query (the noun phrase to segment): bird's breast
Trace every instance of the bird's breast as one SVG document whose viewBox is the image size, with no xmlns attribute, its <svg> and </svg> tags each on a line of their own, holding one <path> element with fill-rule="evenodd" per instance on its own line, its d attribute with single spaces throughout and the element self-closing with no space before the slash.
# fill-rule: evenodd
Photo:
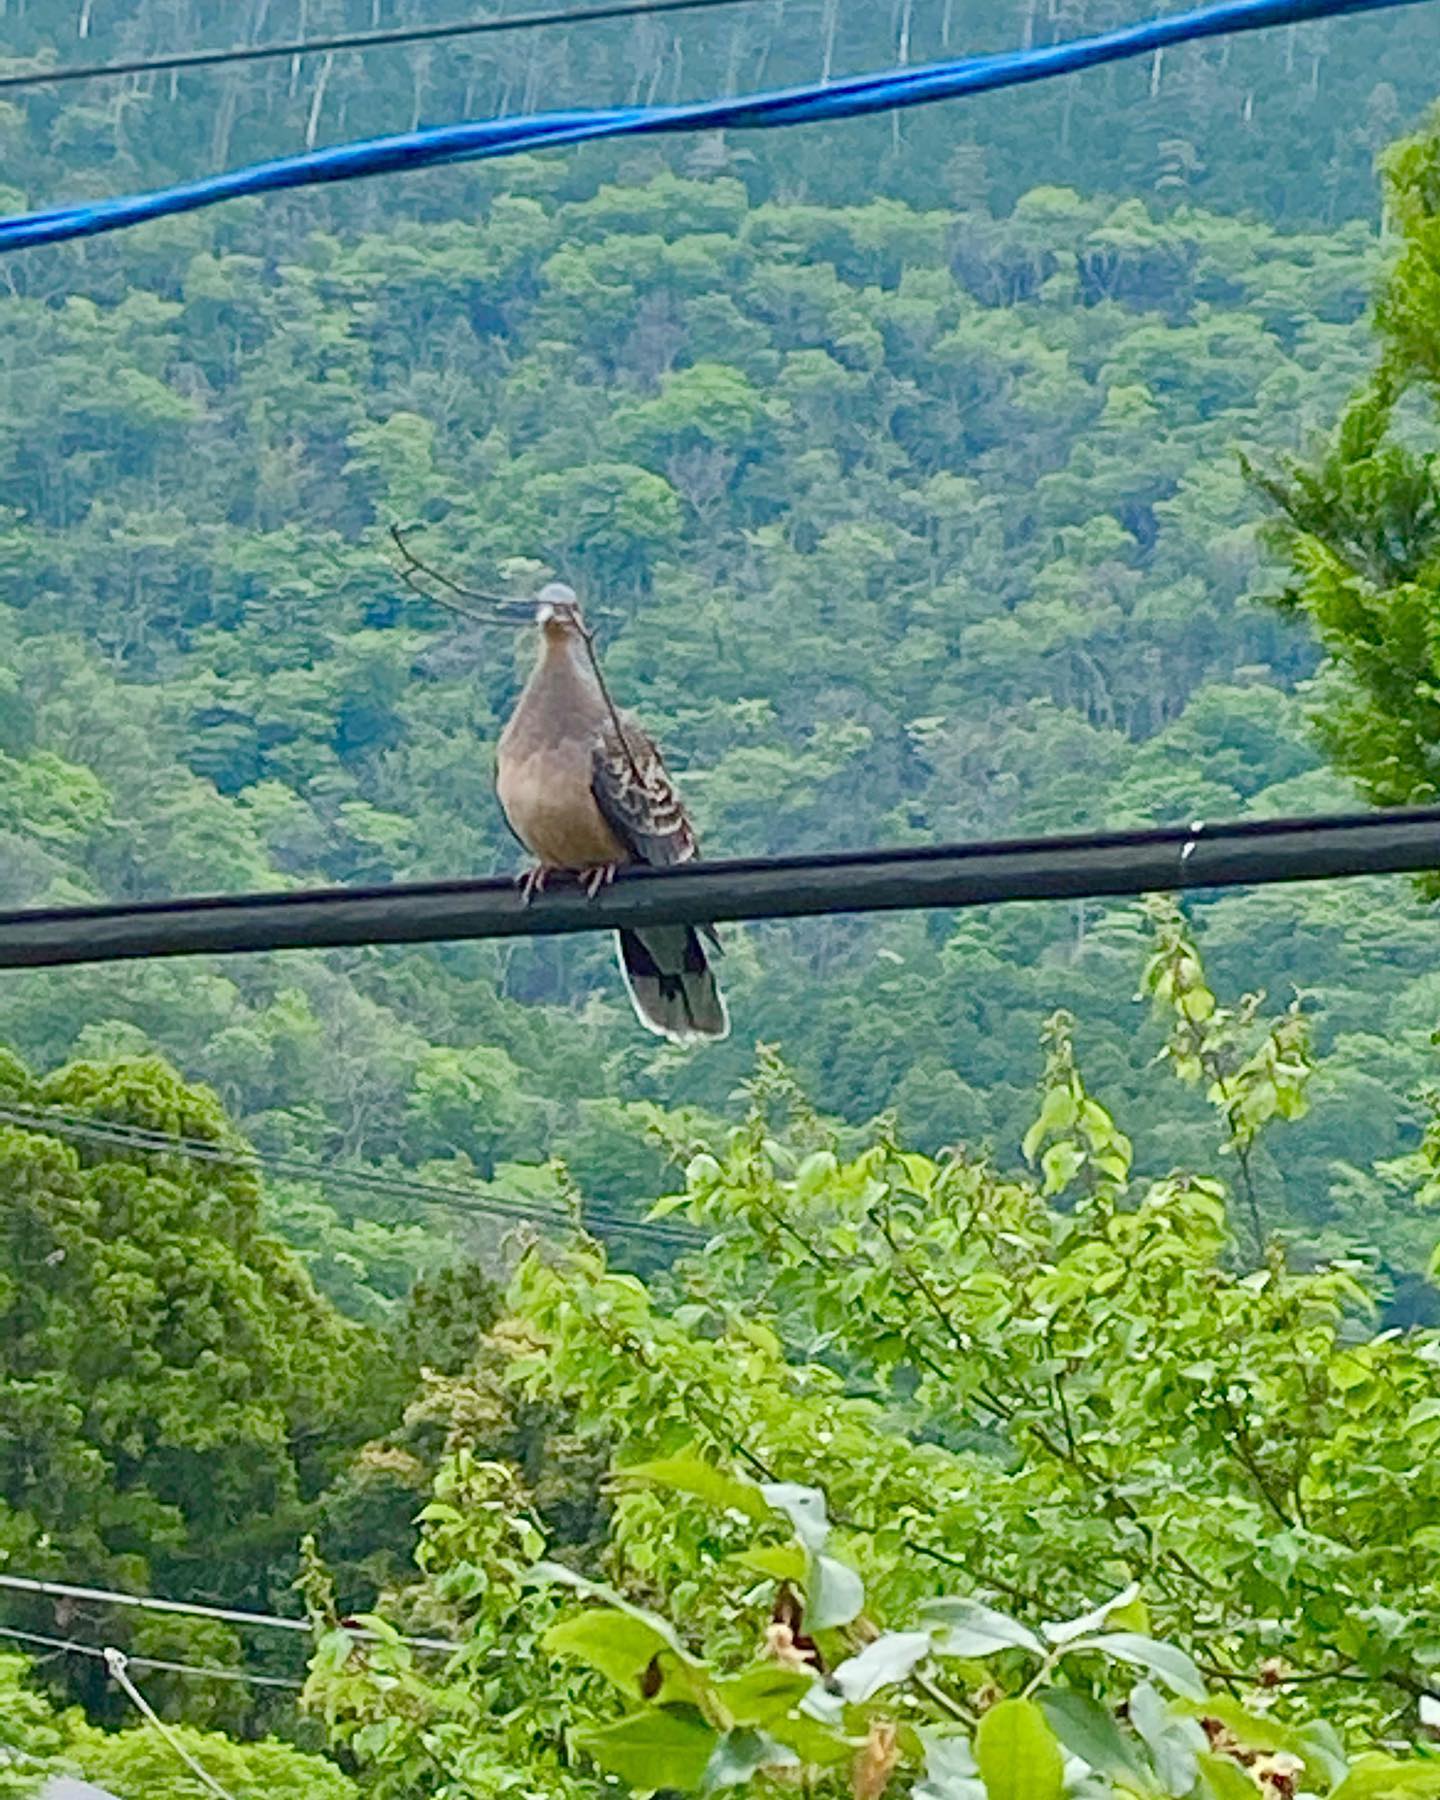
<svg viewBox="0 0 1440 1800">
<path fill-rule="evenodd" d="M 627 860 L 626 852 L 606 822 L 592 795 L 590 759 L 568 747 L 553 747 L 502 757 L 497 778 L 497 794 L 512 828 L 530 852 L 546 866 L 567 869 L 588 869 Z"/>
</svg>

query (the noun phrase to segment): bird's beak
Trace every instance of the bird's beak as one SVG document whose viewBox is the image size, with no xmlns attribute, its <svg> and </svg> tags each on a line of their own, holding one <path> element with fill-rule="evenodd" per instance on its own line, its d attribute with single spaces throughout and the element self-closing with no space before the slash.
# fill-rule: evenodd
<svg viewBox="0 0 1440 1800">
<path fill-rule="evenodd" d="M 531 600 L 503 600 L 498 598 L 490 603 L 490 612 L 497 623 L 517 625 L 534 625 L 539 617 L 535 601 Z"/>
</svg>

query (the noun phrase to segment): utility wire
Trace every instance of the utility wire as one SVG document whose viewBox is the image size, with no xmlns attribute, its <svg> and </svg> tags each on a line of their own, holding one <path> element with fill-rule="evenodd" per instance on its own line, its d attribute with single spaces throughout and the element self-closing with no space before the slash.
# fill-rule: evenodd
<svg viewBox="0 0 1440 1800">
<path fill-rule="evenodd" d="M 135 1685 L 128 1673 L 128 1660 L 123 1652 L 108 1646 L 103 1654 L 110 1676 L 121 1688 L 147 1721 L 162 1737 L 175 1753 L 218 1800 L 235 1800 L 208 1772 L 200 1762 L 185 1748 L 171 1728 L 161 1719 Z"/>
<path fill-rule="evenodd" d="M 474 36 L 692 11 L 756 3 L 752 0 L 614 0 L 606 4 L 453 23 L 348 34 L 224 50 L 181 52 L 114 62 L 59 66 L 0 77 L 0 90 L 123 76 L 174 71 L 350 51 L 364 51 Z"/>
<path fill-rule="evenodd" d="M 344 1169 L 205 1140 L 125 1125 L 62 1109 L 0 1105 L 0 1123 L 99 1146 L 175 1155 L 201 1162 L 240 1167 L 258 1166 L 288 1179 L 343 1186 L 375 1196 L 412 1200 L 418 1205 L 521 1222 L 565 1226 L 574 1222 L 567 1211 L 497 1196 L 479 1196 L 416 1179 L 395 1178 L 366 1171 Z M 692 1246 L 704 1241 L 706 1234 L 690 1228 L 624 1217 L 611 1211 L 584 1206 L 580 1223 L 620 1234 L 644 1236 Z"/>
<path fill-rule="evenodd" d="M 690 863 L 662 869 L 626 867 L 591 899 L 577 886 L 552 885 L 527 904 L 506 878 L 0 912 L 0 968 L 47 967 L 185 955 L 540 936 L 711 922 L 962 907 L 1023 900 L 1066 900 L 1440 870 L 1440 807 L 1287 819 L 1269 819 L 824 855 Z"/>
<path fill-rule="evenodd" d="M 142 1596 L 61 1582 L 0 1573 L 0 1586 L 22 1592 L 216 1620 L 247 1627 L 277 1629 L 312 1635 L 313 1628 L 310 1621 L 149 1596 Z M 465 1647 L 454 1641 L 424 1636 L 402 1636 L 400 1641 L 410 1647 L 452 1653 Z M 388 1637 L 357 1626 L 345 1626 L 348 1633 L 359 1640 L 382 1643 L 390 1641 Z"/>
<path fill-rule="evenodd" d="M 1045 80 L 1211 38 L 1414 5 L 1433 5 L 1436 0 L 1226 0 L 1061 43 L 673 106 L 578 108 L 410 131 L 273 160 L 142 194 L 100 199 L 0 219 L 0 252 L 87 237 L 198 209 L 230 199 L 618 137 L 793 126 L 875 115 Z"/>
<path fill-rule="evenodd" d="M 211 1679 L 232 1681 L 258 1686 L 278 1687 L 297 1690 L 304 1688 L 304 1682 L 292 1678 L 255 1673 L 250 1671 L 191 1664 L 131 1654 L 128 1660 L 132 1667 L 190 1675 Z M 0 1637 L 30 1644 L 58 1652 L 70 1653 L 105 1661 L 106 1650 L 100 1646 L 0 1625 Z"/>
</svg>

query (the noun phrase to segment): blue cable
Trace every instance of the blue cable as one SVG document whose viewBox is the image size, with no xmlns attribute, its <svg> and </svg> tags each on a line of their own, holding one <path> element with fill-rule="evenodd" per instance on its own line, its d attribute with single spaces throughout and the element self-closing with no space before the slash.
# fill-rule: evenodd
<svg viewBox="0 0 1440 1800">
<path fill-rule="evenodd" d="M 91 236 L 206 207 L 232 198 L 511 154 L 602 138 L 701 130 L 764 128 L 856 117 L 1038 81 L 1192 41 L 1282 25 L 1421 4 L 1432 0 L 1224 0 L 1226 2 L 1059 44 L 795 87 L 731 99 L 662 107 L 573 110 L 419 130 L 274 160 L 144 194 L 83 203 L 0 219 L 0 252 Z"/>
</svg>

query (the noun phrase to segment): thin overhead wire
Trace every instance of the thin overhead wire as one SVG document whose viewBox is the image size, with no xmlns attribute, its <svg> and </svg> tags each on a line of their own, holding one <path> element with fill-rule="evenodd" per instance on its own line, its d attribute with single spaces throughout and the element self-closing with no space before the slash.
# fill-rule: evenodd
<svg viewBox="0 0 1440 1800">
<path fill-rule="evenodd" d="M 608 4 L 441 24 L 355 33 L 228 49 L 177 52 L 117 61 L 41 68 L 0 76 L 0 91 L 98 79 L 189 70 L 352 51 L 360 52 L 478 36 L 550 28 L 568 28 L 583 24 L 707 10 L 758 2 L 754 0 L 614 0 Z"/>
<path fill-rule="evenodd" d="M 310 1621 L 191 1602 L 181 1602 L 154 1596 L 143 1596 L 62 1582 L 0 1573 L 0 1587 L 22 1592 L 216 1620 L 249 1628 L 269 1628 L 310 1635 L 314 1629 Z M 402 1636 L 400 1641 L 413 1648 L 452 1653 L 465 1647 L 454 1641 L 424 1636 Z M 362 1641 L 388 1642 L 390 1638 L 358 1626 L 345 1626 L 350 1635 Z"/>
<path fill-rule="evenodd" d="M 1035 82 L 1157 52 L 1175 45 L 1315 20 L 1430 3 L 1438 0 L 1222 0 L 1222 4 L 1205 6 L 1084 38 L 1016 51 L 680 105 L 566 110 L 411 131 L 274 160 L 138 195 L 91 201 L 0 219 L 0 252 L 87 237 L 246 196 L 514 154 L 614 137 L 781 127 L 873 115 Z"/>
<path fill-rule="evenodd" d="M 409 1200 L 418 1205 L 519 1223 L 568 1227 L 575 1222 L 568 1211 L 501 1196 L 477 1195 L 417 1179 L 342 1168 L 181 1135 L 149 1130 L 58 1108 L 36 1108 L 0 1104 L 0 1123 L 107 1148 L 177 1156 L 203 1163 L 267 1170 L 285 1179 L 342 1187 L 381 1198 Z M 625 1217 L 607 1209 L 585 1206 L 580 1223 L 614 1234 L 645 1237 L 675 1245 L 693 1246 L 705 1241 L 704 1234 L 686 1227 Z"/>
<path fill-rule="evenodd" d="M 118 1649 L 106 1647 L 103 1654 L 109 1674 L 140 1712 L 145 1721 L 158 1733 L 187 1767 L 218 1800 L 235 1800 L 233 1796 L 213 1778 L 200 1762 L 188 1751 L 171 1728 L 162 1720 L 135 1685 L 128 1672 L 128 1658 Z"/>
<path fill-rule="evenodd" d="M 131 1654 L 128 1660 L 133 1667 L 266 1687 L 301 1690 L 305 1683 L 297 1679 L 223 1667 L 212 1667 Z M 104 1661 L 106 1654 L 105 1647 L 0 1625 L 0 1637 L 49 1649 L 56 1653 L 75 1654 Z"/>
<path fill-rule="evenodd" d="M 684 924 L 967 907 L 1013 901 L 1070 900 L 1440 870 L 1440 807 L 1281 819 L 1267 819 L 837 854 L 686 863 L 667 868 L 626 867 L 592 897 L 577 885 L 550 884 L 528 904 L 506 878 L 215 897 L 0 913 L 0 968 L 48 967 L 172 956 L 542 936 Z"/>
</svg>

